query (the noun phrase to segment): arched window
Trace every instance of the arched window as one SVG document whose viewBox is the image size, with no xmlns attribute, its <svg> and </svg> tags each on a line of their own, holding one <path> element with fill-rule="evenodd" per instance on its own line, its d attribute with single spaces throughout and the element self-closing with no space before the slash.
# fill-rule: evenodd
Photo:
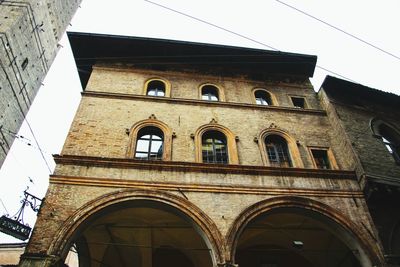
<svg viewBox="0 0 400 267">
<path fill-rule="evenodd" d="M 228 155 L 227 140 L 225 135 L 218 131 L 211 130 L 206 132 L 202 136 L 202 161 L 205 163 L 215 163 L 228 164 Z"/>
<path fill-rule="evenodd" d="M 400 163 L 400 136 L 392 129 L 386 125 L 384 124 L 380 124 L 378 130 L 379 130 L 379 134 L 381 138 L 383 143 L 388 151 L 393 157 L 397 163 Z"/>
<path fill-rule="evenodd" d="M 136 148 L 134 157 L 137 159 L 146 160 L 161 160 L 163 157 L 163 152 L 164 134 L 158 127 L 145 127 L 139 130 L 137 137 Z"/>
<path fill-rule="evenodd" d="M 286 140 L 282 137 L 278 135 L 268 135 L 265 139 L 265 145 L 268 159 L 270 166 L 281 167 L 292 167 L 288 146 Z"/>
<path fill-rule="evenodd" d="M 147 83 L 147 87 L 146 94 L 150 96 L 157 96 L 164 97 L 166 94 L 166 87 L 164 82 L 159 80 L 153 80 Z"/>
<path fill-rule="evenodd" d="M 273 105 L 272 101 L 271 96 L 267 91 L 263 90 L 257 90 L 254 92 L 255 100 L 256 104 L 259 105 Z"/>
<path fill-rule="evenodd" d="M 218 91 L 219 91 L 217 87 L 213 85 L 205 85 L 201 87 L 201 94 L 202 100 L 213 101 L 219 101 L 219 96 Z"/>
</svg>

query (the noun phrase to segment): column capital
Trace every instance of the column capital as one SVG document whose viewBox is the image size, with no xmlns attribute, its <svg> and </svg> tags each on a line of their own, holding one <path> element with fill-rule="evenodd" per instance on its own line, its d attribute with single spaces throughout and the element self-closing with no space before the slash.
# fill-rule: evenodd
<svg viewBox="0 0 400 267">
<path fill-rule="evenodd" d="M 238 264 L 234 264 L 230 262 L 226 262 L 222 263 L 217 263 L 217 267 L 239 267 L 239 266 Z"/>
</svg>

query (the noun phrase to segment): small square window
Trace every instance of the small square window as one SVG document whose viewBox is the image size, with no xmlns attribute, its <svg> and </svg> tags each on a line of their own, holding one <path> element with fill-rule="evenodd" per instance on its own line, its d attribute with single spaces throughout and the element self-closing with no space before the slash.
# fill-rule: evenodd
<svg viewBox="0 0 400 267">
<path fill-rule="evenodd" d="M 332 169 L 329 159 L 328 155 L 328 151 L 324 149 L 311 149 L 311 151 L 315 164 L 318 169 Z"/>
<path fill-rule="evenodd" d="M 300 108 L 304 109 L 305 107 L 305 99 L 302 97 L 291 97 L 292 102 L 294 106 L 294 107 L 299 108 Z"/>
</svg>

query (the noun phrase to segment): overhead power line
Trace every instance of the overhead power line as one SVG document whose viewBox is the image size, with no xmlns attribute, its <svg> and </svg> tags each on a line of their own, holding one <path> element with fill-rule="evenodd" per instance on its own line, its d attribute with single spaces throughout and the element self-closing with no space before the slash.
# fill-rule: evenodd
<svg viewBox="0 0 400 267">
<path fill-rule="evenodd" d="M 7 213 L 8 215 L 9 213 L 7 209 L 4 204 L 4 203 L 0 197 L 0 201 L 4 209 Z"/>
<path fill-rule="evenodd" d="M 295 7 L 284 2 L 279 0 L 274 0 L 277 2 L 296 11 L 313 19 L 323 24 L 340 32 L 367 45 L 379 51 L 397 59 L 398 60 L 400 60 L 400 57 L 377 46 L 369 42 L 358 37 L 357 36 L 346 31 L 323 20 L 316 17 L 306 12 Z"/>
<path fill-rule="evenodd" d="M 35 141 L 35 142 L 46 165 L 50 174 L 52 173 L 52 171 L 44 155 L 42 150 L 36 137 L 30 124 L 26 118 L 25 119 L 25 120 Z"/>
<path fill-rule="evenodd" d="M 171 8 L 149 0 L 144 0 L 144 1 L 160 7 L 173 12 L 184 16 L 200 22 L 216 28 L 227 32 L 233 34 L 237 36 L 253 42 L 266 47 L 275 51 L 281 52 L 280 50 L 262 42 L 256 40 L 252 38 L 228 29 L 209 22 L 204 20 L 185 13 Z M 323 67 L 319 65 L 316 65 L 316 67 L 330 73 L 340 77 L 346 80 L 356 83 L 355 81 L 347 77 L 336 72 L 332 71 L 327 68 Z"/>
<path fill-rule="evenodd" d="M 276 51 L 280 51 L 278 49 L 271 46 L 267 44 L 261 42 L 254 39 L 238 33 L 228 29 L 209 22 L 201 19 L 182 12 L 168 7 L 155 2 L 153 2 L 149 0 L 143 0 L 145 1 L 171 11 L 190 18 L 208 25 L 222 30 L 230 33 L 240 37 L 256 43 L 269 48 Z"/>
</svg>

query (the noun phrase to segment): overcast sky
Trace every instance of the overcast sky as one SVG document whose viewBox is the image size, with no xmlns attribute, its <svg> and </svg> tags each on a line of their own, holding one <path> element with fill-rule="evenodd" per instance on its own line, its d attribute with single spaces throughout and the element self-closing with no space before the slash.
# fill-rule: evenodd
<svg viewBox="0 0 400 267">
<path fill-rule="evenodd" d="M 326 75 L 332 75 L 368 86 L 400 95 L 400 39 L 398 35 L 400 0 L 352 0 L 321 1 L 317 0 L 249 0 L 245 1 L 211 0 L 196 1 L 170 0 L 112 0 L 84 0 L 67 30 L 190 41 L 248 47 L 289 52 L 309 54 L 318 56 L 317 68 L 311 81 L 317 91 Z M 38 140 L 51 170 L 55 165 L 51 155 L 60 153 L 64 141 L 80 99 L 81 88 L 68 41 L 64 36 L 60 43 L 62 47 L 33 104 L 27 118 Z M 44 197 L 48 183 L 49 171 L 25 123 L 18 134 L 25 136 L 16 140 L 0 172 L 1 185 L 0 192 L 0 213 L 12 215 L 17 212 L 24 190 L 29 186 L 29 191 L 40 198 Z M 372 44 L 370 45 L 351 37 L 284 4 L 285 3 Z M 25 222 L 33 225 L 35 217 L 28 207 Z M 0 233 L 0 242 L 20 242 L 20 241 Z"/>
</svg>

